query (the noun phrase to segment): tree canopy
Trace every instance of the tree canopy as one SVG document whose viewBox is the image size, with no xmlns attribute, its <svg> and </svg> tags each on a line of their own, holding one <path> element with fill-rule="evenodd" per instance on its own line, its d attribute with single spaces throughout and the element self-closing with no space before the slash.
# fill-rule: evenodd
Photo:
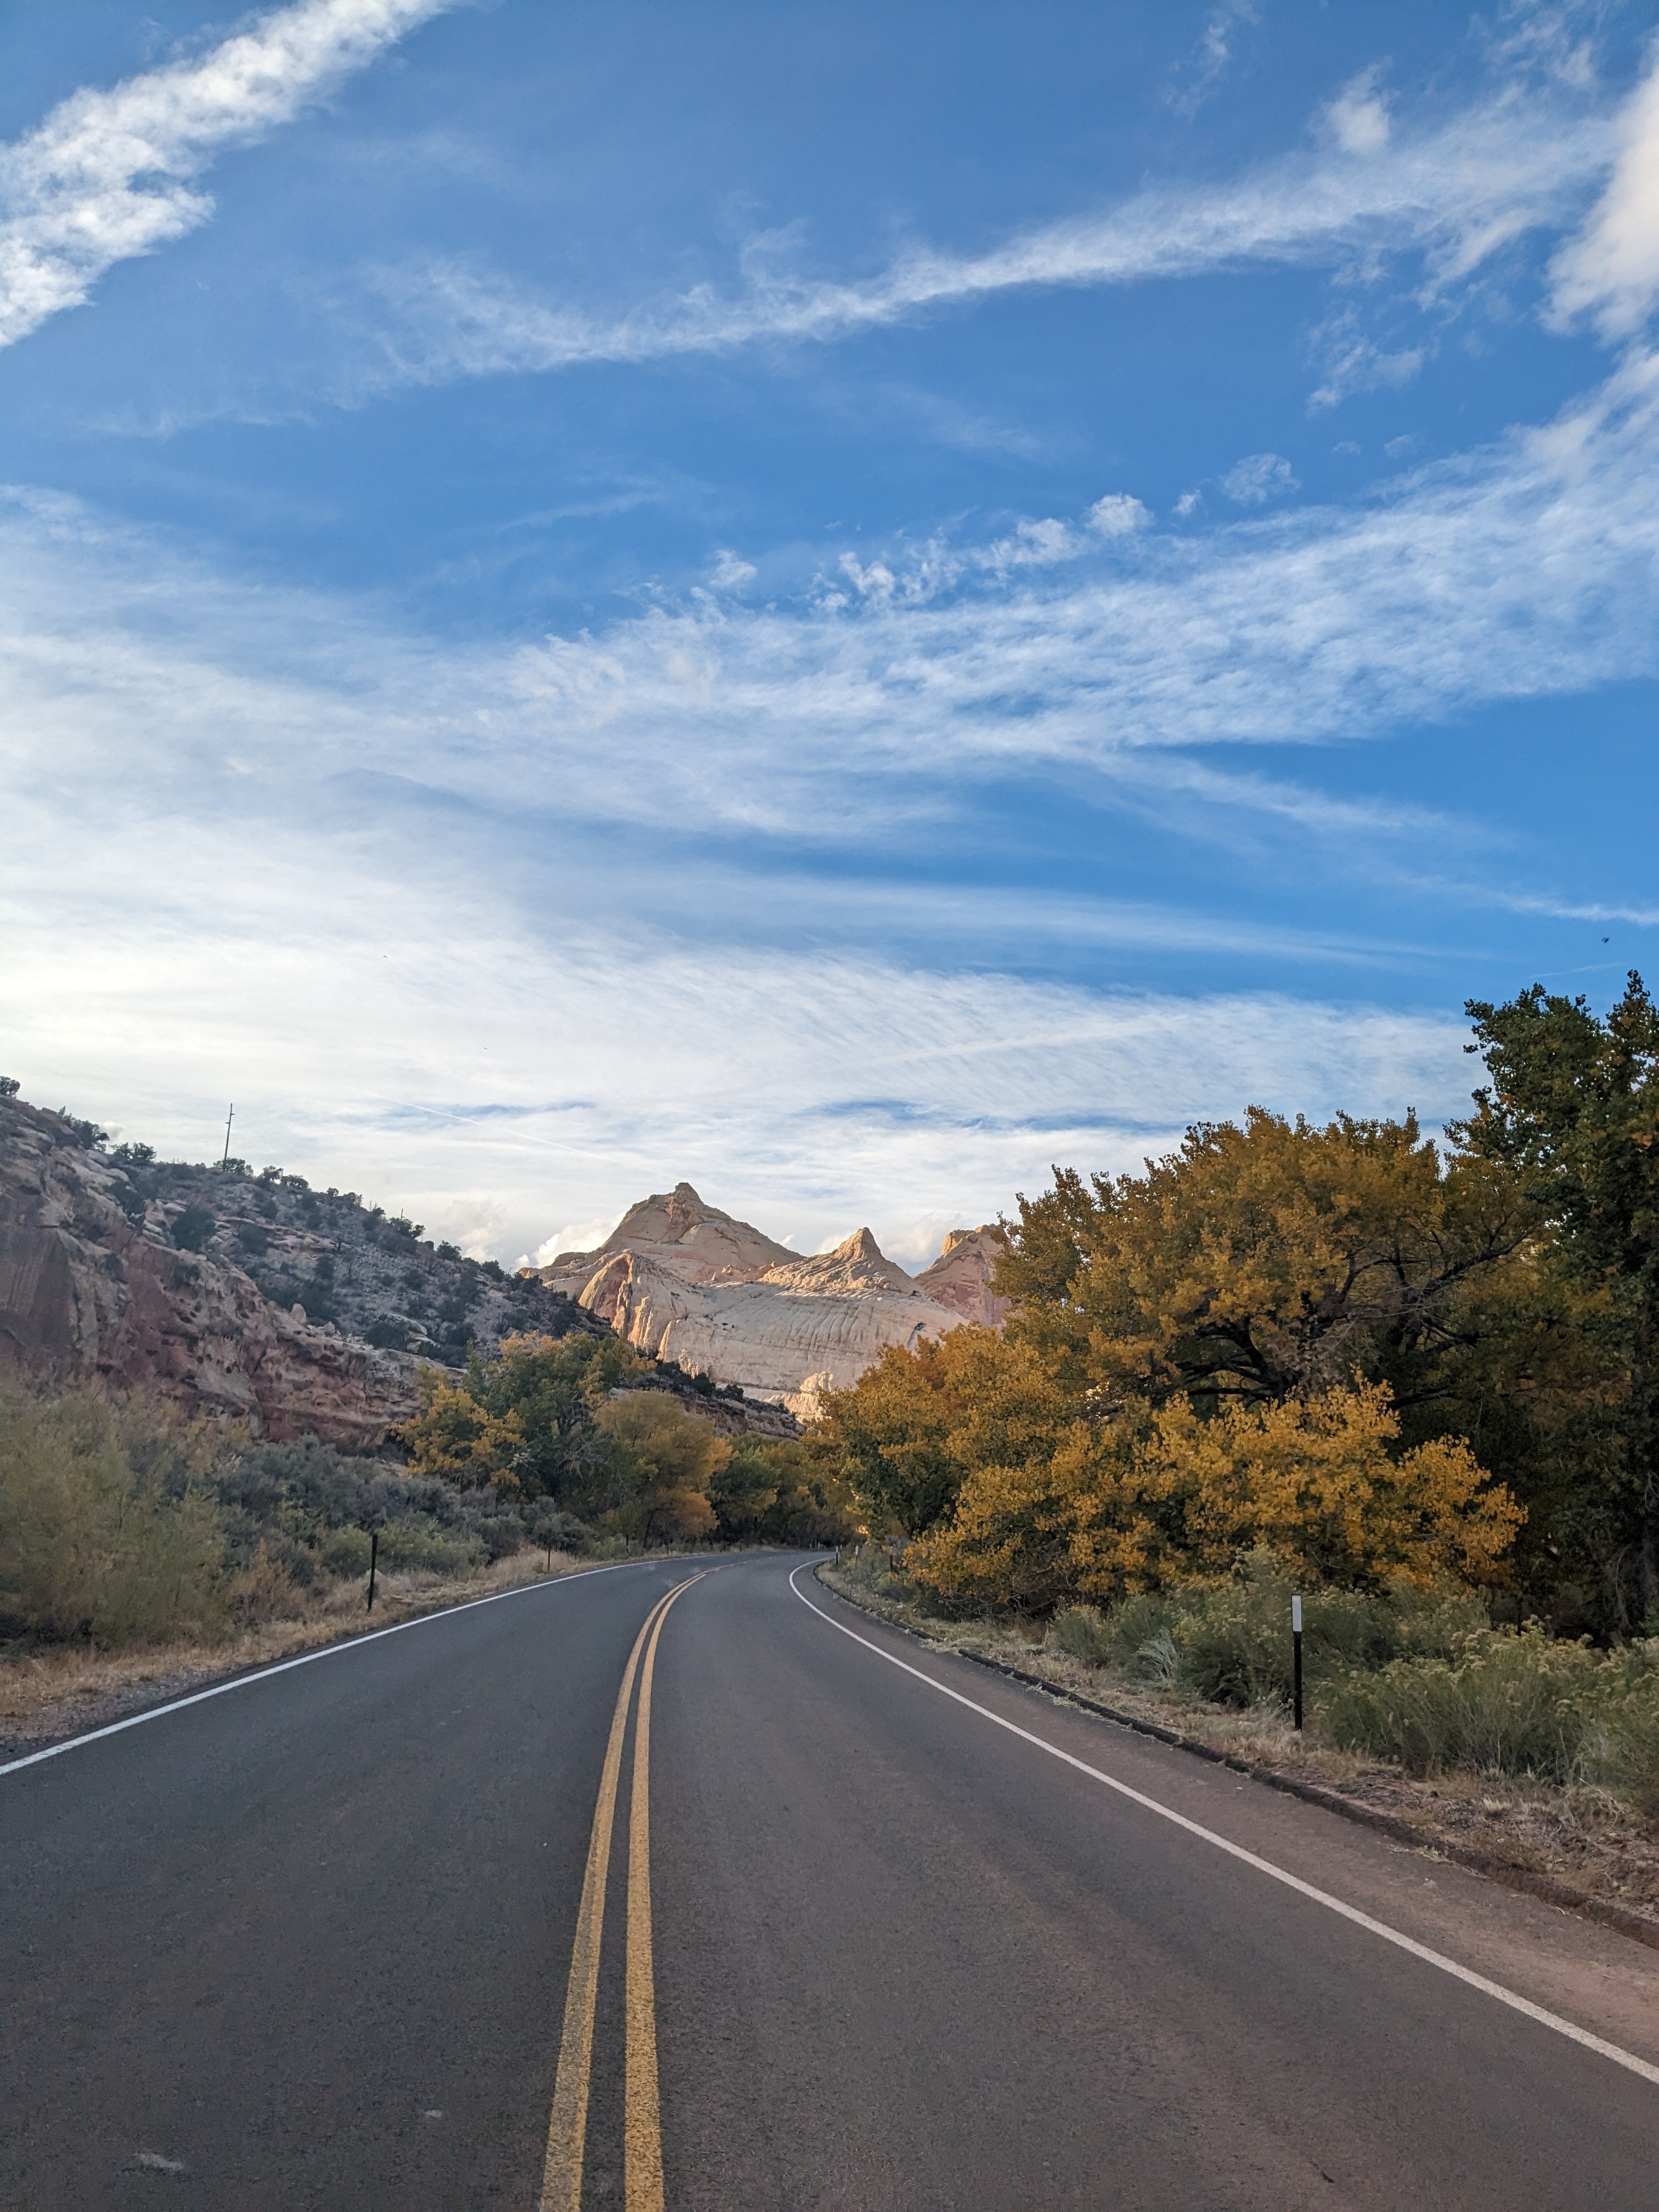
<svg viewBox="0 0 1659 2212">
<path fill-rule="evenodd" d="M 720 1435 L 713 1420 L 662 1387 L 656 1369 L 617 1337 L 508 1338 L 495 1358 L 473 1355 L 459 1377 L 428 1367 L 420 1373 L 421 1408 L 400 1432 L 412 1472 L 470 1487 L 486 1484 L 533 1507 L 532 1519 L 551 1528 L 559 1515 L 594 1536 L 659 1545 L 703 1540 L 814 1543 L 842 1538 L 853 1526 L 845 1483 L 822 1455 L 792 1441 Z"/>
</svg>

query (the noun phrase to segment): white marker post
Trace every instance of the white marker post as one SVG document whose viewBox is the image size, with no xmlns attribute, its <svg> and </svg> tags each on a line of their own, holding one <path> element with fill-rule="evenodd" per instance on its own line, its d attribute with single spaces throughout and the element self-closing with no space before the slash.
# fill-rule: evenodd
<svg viewBox="0 0 1659 2212">
<path fill-rule="evenodd" d="M 1297 1732 L 1302 1731 L 1304 1717 L 1303 1683 L 1303 1610 L 1301 1595 L 1296 1594 L 1291 1600 L 1291 1616 L 1293 1653 L 1293 1726 Z"/>
</svg>

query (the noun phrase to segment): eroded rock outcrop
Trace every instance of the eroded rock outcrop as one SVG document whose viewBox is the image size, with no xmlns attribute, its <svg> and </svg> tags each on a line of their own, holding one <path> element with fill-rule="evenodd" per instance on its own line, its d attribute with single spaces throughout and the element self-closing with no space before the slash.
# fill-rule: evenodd
<svg viewBox="0 0 1659 2212">
<path fill-rule="evenodd" d="M 974 1230 L 952 1231 L 945 1237 L 941 1255 L 913 1279 L 934 1302 L 951 1308 L 964 1319 L 975 1323 L 1000 1328 L 1009 1311 L 1010 1301 L 994 1295 L 991 1285 L 996 1262 L 1005 1248 L 1003 1237 L 994 1225 L 987 1224 Z"/>
<path fill-rule="evenodd" d="M 270 1303 L 244 1272 L 210 1255 L 173 1248 L 163 1220 L 133 1205 L 125 1176 L 93 1145 L 88 1127 L 8 1098 L 0 1102 L 0 1366 L 30 1374 L 102 1377 L 118 1388 L 155 1387 L 192 1411 L 243 1419 L 254 1434 L 281 1439 L 310 1432 L 348 1449 L 371 1448 L 414 1408 L 414 1359 L 349 1340 Z"/>
<path fill-rule="evenodd" d="M 823 1389 L 848 1387 L 891 1345 L 914 1346 L 969 1320 L 999 1324 L 1007 1307 L 989 1292 L 988 1281 L 1001 1241 L 993 1228 L 951 1232 L 939 1260 L 915 1279 L 884 1256 L 866 1227 L 830 1252 L 805 1258 L 702 1200 L 691 1185 L 683 1183 L 630 1208 L 611 1237 L 592 1253 L 559 1255 L 539 1275 L 544 1283 L 576 1298 L 642 1353 L 775 1399 L 802 1419 L 815 1419 Z"/>
</svg>

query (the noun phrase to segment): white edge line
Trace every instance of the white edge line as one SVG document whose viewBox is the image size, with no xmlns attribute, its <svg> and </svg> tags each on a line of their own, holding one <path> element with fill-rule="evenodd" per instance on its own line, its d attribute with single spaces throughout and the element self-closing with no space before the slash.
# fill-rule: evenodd
<svg viewBox="0 0 1659 2212">
<path fill-rule="evenodd" d="M 0 1777 L 56 1757 L 82 1746 L 310 1663 L 362 1648 L 368 1643 L 499 1601 L 552 1588 L 562 1588 L 623 1568 L 658 1564 L 656 1561 L 621 1561 L 537 1582 L 527 1583 L 453 1607 L 441 1607 L 380 1630 L 348 1638 L 183 1697 L 0 1765 Z"/>
<path fill-rule="evenodd" d="M 1659 2067 L 1584 2029 L 1351 1905 L 1044 1740 L 918 1668 L 835 1619 L 799 1591 L 795 1578 L 799 1567 L 788 1578 L 795 1596 L 828 1625 L 926 1685 L 1167 1821 L 1429 1965 L 1653 2084 L 1659 2085 Z"/>
</svg>

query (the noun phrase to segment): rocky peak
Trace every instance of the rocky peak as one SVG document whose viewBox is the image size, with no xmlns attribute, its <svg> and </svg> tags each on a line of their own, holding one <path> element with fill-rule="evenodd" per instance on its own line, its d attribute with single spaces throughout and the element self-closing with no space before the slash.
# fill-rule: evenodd
<svg viewBox="0 0 1659 2212">
<path fill-rule="evenodd" d="M 805 1258 L 793 1256 L 769 1268 L 762 1280 L 793 1291 L 818 1296 L 855 1295 L 876 1292 L 911 1295 L 915 1287 L 905 1270 L 885 1258 L 870 1230 L 865 1226 L 829 1252 Z"/>
<path fill-rule="evenodd" d="M 920 1293 L 961 1315 L 963 1319 L 983 1325 L 1000 1328 L 1009 1310 L 1010 1301 L 995 1296 L 991 1287 L 996 1265 L 1006 1245 L 996 1224 L 983 1224 L 975 1230 L 954 1230 L 945 1236 L 939 1257 L 914 1279 Z"/>
<path fill-rule="evenodd" d="M 680 1182 L 670 1194 L 657 1194 L 629 1207 L 605 1243 L 589 1252 L 562 1252 L 538 1273 L 544 1285 L 574 1297 L 581 1297 L 587 1285 L 622 1254 L 633 1254 L 690 1283 L 732 1283 L 757 1279 L 775 1263 L 793 1258 L 787 1249 L 750 1225 L 706 1203 L 689 1182 Z"/>
</svg>

